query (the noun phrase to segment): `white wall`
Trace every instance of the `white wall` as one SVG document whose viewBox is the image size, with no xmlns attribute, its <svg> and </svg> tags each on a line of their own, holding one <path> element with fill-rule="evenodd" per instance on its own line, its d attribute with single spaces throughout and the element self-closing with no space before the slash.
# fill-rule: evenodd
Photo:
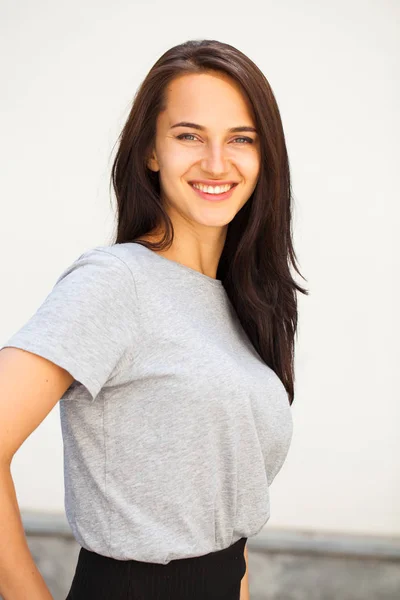
<svg viewBox="0 0 400 600">
<path fill-rule="evenodd" d="M 400 204 L 397 185 L 399 122 L 398 42 L 400 7 L 395 0 L 317 2 L 312 1 L 204 2 L 194 5 L 182 1 L 137 3 L 130 1 L 72 0 L 62 3 L 3 0 L 0 9 L 0 51 L 3 84 L 0 96 L 1 140 L 0 270 L 1 284 L 0 340 L 5 340 L 30 317 L 50 290 L 60 272 L 86 248 L 108 242 L 114 225 L 108 190 L 111 153 L 137 87 L 157 58 L 169 47 L 192 38 L 212 38 L 231 43 L 249 55 L 265 73 L 277 97 L 286 134 L 292 172 L 295 207 L 295 246 L 311 295 L 299 298 L 300 319 L 296 361 L 297 392 L 293 410 L 295 429 L 289 457 L 273 485 L 271 526 L 400 535 L 400 461 L 398 369 L 399 321 L 394 299 L 398 299 L 399 245 L 396 237 Z M 17 452 L 12 469 L 21 509 L 63 510 L 62 447 L 58 406 Z"/>
</svg>

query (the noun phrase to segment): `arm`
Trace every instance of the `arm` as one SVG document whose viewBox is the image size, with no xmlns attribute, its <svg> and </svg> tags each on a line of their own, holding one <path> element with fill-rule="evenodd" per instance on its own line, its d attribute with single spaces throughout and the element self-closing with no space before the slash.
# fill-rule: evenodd
<svg viewBox="0 0 400 600">
<path fill-rule="evenodd" d="M 27 598 L 38 600 L 53 600 L 51 594 L 34 562 L 27 543 L 19 510 L 14 486 L 9 465 L 2 461 L 0 465 L 0 512 L 1 516 L 0 529 L 0 591 L 6 600 L 22 600 Z"/>
<path fill-rule="evenodd" d="M 249 583 L 248 562 L 248 554 L 247 543 L 246 543 L 244 551 L 244 555 L 246 563 L 246 572 L 241 581 L 240 596 L 240 600 L 250 600 L 249 587 Z"/>
<path fill-rule="evenodd" d="M 70 374 L 53 363 L 39 356 L 11 347 L 0 350 L 0 594 L 7 600 L 54 600 L 32 557 L 27 542 L 19 509 L 14 485 L 11 474 L 11 462 L 16 451 L 56 404 L 73 380 Z"/>
</svg>

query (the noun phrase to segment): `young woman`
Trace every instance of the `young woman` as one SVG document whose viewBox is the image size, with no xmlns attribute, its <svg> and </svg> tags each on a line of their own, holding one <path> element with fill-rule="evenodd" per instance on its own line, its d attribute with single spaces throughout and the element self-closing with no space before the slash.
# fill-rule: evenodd
<svg viewBox="0 0 400 600">
<path fill-rule="evenodd" d="M 298 270 L 291 237 L 291 195 L 289 167 L 282 124 L 274 95 L 264 75 L 248 57 L 227 43 L 205 40 L 186 42 L 167 51 L 152 68 L 138 90 L 120 140 L 111 175 L 118 206 L 117 234 L 111 245 L 89 249 L 61 274 L 50 294 L 29 321 L 4 346 L 0 353 L 0 521 L 0 591 L 7 600 L 45 600 L 51 597 L 26 545 L 10 471 L 12 456 L 59 400 L 65 459 L 65 503 L 68 522 L 81 549 L 68 600 L 206 600 L 245 600 L 249 597 L 246 540 L 260 531 L 269 518 L 269 487 L 286 458 L 292 435 L 291 405 L 294 398 L 293 350 L 297 324 L 297 291 L 308 293 L 291 278 L 290 266 Z"/>
</svg>

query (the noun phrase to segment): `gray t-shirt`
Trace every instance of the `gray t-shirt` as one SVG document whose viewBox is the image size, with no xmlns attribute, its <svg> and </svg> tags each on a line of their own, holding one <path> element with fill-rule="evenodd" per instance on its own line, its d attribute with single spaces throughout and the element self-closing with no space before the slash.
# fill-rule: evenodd
<svg viewBox="0 0 400 600">
<path fill-rule="evenodd" d="M 286 458 L 292 436 L 292 418 L 288 396 L 280 379 L 261 359 L 244 332 L 221 281 L 162 256 L 135 242 L 91 248 L 74 261 L 59 277 L 50 293 L 26 324 L 3 345 L 21 348 L 46 358 L 69 371 L 75 380 L 59 402 L 64 449 L 65 510 L 74 537 L 82 547 L 109 557 L 167 564 L 170 560 L 198 556 L 226 548 L 239 539 L 256 535 L 270 518 L 269 487 Z"/>
</svg>

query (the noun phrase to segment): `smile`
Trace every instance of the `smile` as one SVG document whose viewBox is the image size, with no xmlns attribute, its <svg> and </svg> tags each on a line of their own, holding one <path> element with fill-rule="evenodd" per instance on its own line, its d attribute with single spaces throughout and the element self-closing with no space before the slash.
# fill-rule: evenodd
<svg viewBox="0 0 400 600">
<path fill-rule="evenodd" d="M 209 194 L 220 194 L 229 191 L 235 184 L 218 185 L 218 186 L 205 185 L 198 183 L 194 183 L 190 185 L 194 186 L 193 187 Z"/>
<path fill-rule="evenodd" d="M 196 193 L 197 194 L 204 199 L 214 202 L 221 201 L 229 198 L 232 194 L 234 189 L 237 185 L 236 183 L 218 186 L 212 186 L 195 183 L 190 183 L 191 186 Z"/>
</svg>

